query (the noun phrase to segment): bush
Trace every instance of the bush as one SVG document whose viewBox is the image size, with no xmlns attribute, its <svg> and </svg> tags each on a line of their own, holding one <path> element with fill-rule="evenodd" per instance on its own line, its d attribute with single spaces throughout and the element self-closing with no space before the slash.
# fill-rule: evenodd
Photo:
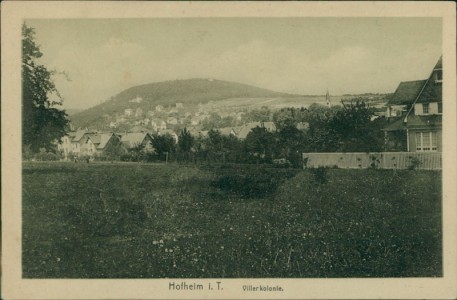
<svg viewBox="0 0 457 300">
<path fill-rule="evenodd" d="M 50 152 L 41 151 L 40 153 L 36 153 L 34 156 L 35 159 L 39 161 L 56 161 L 60 159 L 61 158 L 60 155 Z"/>
<path fill-rule="evenodd" d="M 317 183 L 321 184 L 325 184 L 328 180 L 328 168 L 324 167 L 317 167 L 319 168 L 310 169 L 310 170 L 314 177 L 314 179 Z"/>
<path fill-rule="evenodd" d="M 242 172 L 234 174 L 233 173 L 221 175 L 217 180 L 211 182 L 210 186 L 218 188 L 219 190 L 247 198 L 263 198 L 273 194 L 281 183 L 285 180 L 293 177 L 297 173 L 289 169 L 285 169 L 281 171 L 277 169 L 253 168 L 249 168 L 246 172 Z"/>
<path fill-rule="evenodd" d="M 421 165 L 422 162 L 418 159 L 420 158 L 414 157 L 409 157 L 410 161 L 410 164 L 408 168 L 410 170 L 414 170 Z"/>
<path fill-rule="evenodd" d="M 120 156 L 120 160 L 125 162 L 132 161 L 132 158 L 130 154 L 124 154 Z"/>
<path fill-rule="evenodd" d="M 374 169 L 378 169 L 380 165 L 380 158 L 378 156 L 374 155 L 370 155 L 370 168 Z"/>
<path fill-rule="evenodd" d="M 24 159 L 26 160 L 30 160 L 34 158 L 35 156 L 35 155 L 32 150 L 30 145 L 24 145 L 23 148 L 23 152 L 22 154 Z"/>
<path fill-rule="evenodd" d="M 287 157 L 287 158 L 290 162 L 294 168 L 302 168 L 303 160 L 302 162 L 302 157 L 301 153 L 297 152 L 291 152 Z"/>
</svg>

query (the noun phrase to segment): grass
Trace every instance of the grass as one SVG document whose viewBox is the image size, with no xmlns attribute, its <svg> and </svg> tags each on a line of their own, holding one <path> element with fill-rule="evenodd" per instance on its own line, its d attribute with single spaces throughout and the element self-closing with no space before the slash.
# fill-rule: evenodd
<svg viewBox="0 0 457 300">
<path fill-rule="evenodd" d="M 138 278 L 287 277 L 423 277 L 442 276 L 441 190 L 441 173 L 429 171 L 350 170 L 328 169 L 324 181 L 308 170 L 278 169 L 259 166 L 209 166 L 203 167 L 157 164 L 123 164 L 23 163 L 23 278 Z"/>
</svg>

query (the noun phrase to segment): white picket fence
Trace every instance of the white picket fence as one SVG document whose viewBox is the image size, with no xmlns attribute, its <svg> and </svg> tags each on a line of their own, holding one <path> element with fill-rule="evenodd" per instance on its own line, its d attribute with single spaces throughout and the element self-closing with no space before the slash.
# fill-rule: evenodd
<svg viewBox="0 0 457 300">
<path fill-rule="evenodd" d="M 304 168 L 330 167 L 345 168 L 351 168 L 353 169 L 360 168 L 403 169 L 407 169 L 413 167 L 416 169 L 431 170 L 438 170 L 442 169 L 442 152 L 378 152 L 376 153 L 303 153 L 303 164 Z"/>
</svg>

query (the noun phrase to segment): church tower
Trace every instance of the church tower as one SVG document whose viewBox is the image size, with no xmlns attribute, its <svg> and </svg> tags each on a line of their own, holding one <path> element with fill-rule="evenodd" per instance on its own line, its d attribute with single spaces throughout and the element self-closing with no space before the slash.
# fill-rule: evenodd
<svg viewBox="0 0 457 300">
<path fill-rule="evenodd" d="M 330 98 L 328 89 L 327 88 L 326 99 L 326 105 L 329 109 L 331 107 Z"/>
</svg>

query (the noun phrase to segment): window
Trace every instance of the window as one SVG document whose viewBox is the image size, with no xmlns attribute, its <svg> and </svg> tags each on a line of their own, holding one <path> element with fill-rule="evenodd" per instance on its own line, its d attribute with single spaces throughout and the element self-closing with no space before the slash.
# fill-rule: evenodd
<svg viewBox="0 0 457 300">
<path fill-rule="evenodd" d="M 423 105 L 422 103 L 423 112 L 424 114 L 428 114 L 429 112 L 429 105 L 428 103 L 424 103 Z"/>
<path fill-rule="evenodd" d="M 416 144 L 416 151 L 424 152 L 425 151 L 437 151 L 437 133 L 435 132 L 416 132 L 415 138 Z"/>
<path fill-rule="evenodd" d="M 442 70 L 436 70 L 435 73 L 435 82 L 442 82 Z"/>
<path fill-rule="evenodd" d="M 440 102 L 438 102 L 438 113 L 441 114 L 442 112 L 442 103 Z"/>
</svg>

